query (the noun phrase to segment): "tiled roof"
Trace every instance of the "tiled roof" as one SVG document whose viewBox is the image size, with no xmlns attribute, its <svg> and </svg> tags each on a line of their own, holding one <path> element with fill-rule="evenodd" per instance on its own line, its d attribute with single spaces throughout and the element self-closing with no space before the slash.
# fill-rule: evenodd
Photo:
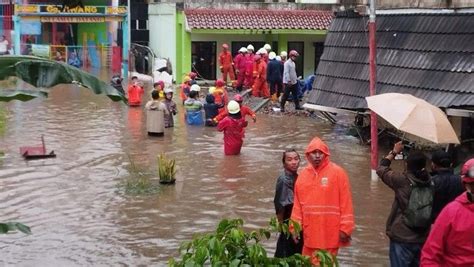
<svg viewBox="0 0 474 267">
<path fill-rule="evenodd" d="M 239 10 L 205 9 L 187 9 L 185 12 L 188 26 L 192 29 L 257 29 L 261 30 L 282 29 L 327 30 L 334 15 L 331 11 L 307 10 L 251 10 L 247 9 Z"/>
<path fill-rule="evenodd" d="M 474 106 L 474 14 L 426 14 L 415 14 L 377 15 L 377 83 L 376 88 L 378 94 L 391 92 L 408 93 L 421 98 L 439 107 Z M 308 103 L 339 108 L 358 109 L 368 107 L 365 98 L 369 92 L 369 81 L 367 17 L 350 17 L 338 15 L 333 21 L 326 38 L 324 52 L 317 70 L 315 82 Z"/>
</svg>

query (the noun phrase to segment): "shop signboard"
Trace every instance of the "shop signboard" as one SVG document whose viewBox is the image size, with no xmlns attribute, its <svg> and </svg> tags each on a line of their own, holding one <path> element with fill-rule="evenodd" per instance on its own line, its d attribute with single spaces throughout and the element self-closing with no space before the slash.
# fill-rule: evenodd
<svg viewBox="0 0 474 267">
<path fill-rule="evenodd" d="M 41 22 L 50 23 L 96 23 L 105 22 L 105 17 L 96 16 L 92 17 L 78 17 L 58 16 L 42 16 L 40 19 Z"/>
<path fill-rule="evenodd" d="M 33 44 L 31 45 L 32 51 L 32 53 L 34 56 L 43 57 L 49 58 L 50 54 L 50 47 L 49 45 L 45 45 Z"/>
<path fill-rule="evenodd" d="M 72 14 L 90 14 L 113 15 L 127 15 L 127 6 L 88 6 L 71 8 L 65 7 L 63 11 L 61 5 L 15 5 L 15 10 L 17 14 L 59 14 L 63 15 Z"/>
</svg>

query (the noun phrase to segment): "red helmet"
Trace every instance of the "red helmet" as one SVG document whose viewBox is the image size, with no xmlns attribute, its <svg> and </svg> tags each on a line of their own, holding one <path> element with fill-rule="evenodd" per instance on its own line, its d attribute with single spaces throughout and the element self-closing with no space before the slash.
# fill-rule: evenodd
<svg viewBox="0 0 474 267">
<path fill-rule="evenodd" d="M 291 50 L 289 53 L 290 58 L 291 56 L 295 56 L 295 57 L 299 56 L 299 53 L 295 50 Z"/>
<path fill-rule="evenodd" d="M 237 102 L 243 102 L 243 97 L 239 94 L 235 94 L 233 99 Z"/>
<path fill-rule="evenodd" d="M 225 82 L 221 79 L 218 79 L 216 82 L 216 87 L 221 87 L 225 86 Z"/>
<path fill-rule="evenodd" d="M 222 48 L 227 49 L 230 47 L 226 44 L 224 44 L 223 43 Z"/>
<path fill-rule="evenodd" d="M 198 75 L 194 72 L 190 72 L 188 75 L 193 81 L 197 76 Z"/>
<path fill-rule="evenodd" d="M 255 61 L 259 61 L 261 58 L 261 56 L 259 55 L 255 55 L 254 58 Z"/>
<path fill-rule="evenodd" d="M 159 81 L 154 83 L 154 87 L 158 85 L 162 88 L 160 89 L 164 89 L 165 85 L 163 81 L 161 80 Z"/>
<path fill-rule="evenodd" d="M 473 158 L 464 163 L 464 164 L 461 171 L 461 176 L 464 183 L 474 183 L 474 158 Z"/>
</svg>

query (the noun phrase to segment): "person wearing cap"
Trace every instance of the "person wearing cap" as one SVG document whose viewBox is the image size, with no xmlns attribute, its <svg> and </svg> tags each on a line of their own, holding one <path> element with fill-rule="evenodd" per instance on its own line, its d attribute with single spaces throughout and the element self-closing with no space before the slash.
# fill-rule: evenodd
<svg viewBox="0 0 474 267">
<path fill-rule="evenodd" d="M 236 94 L 235 96 L 234 94 L 233 100 L 237 102 L 239 104 L 240 108 L 240 112 L 242 117 L 247 118 L 245 117 L 250 116 L 254 122 L 255 124 L 256 120 L 256 115 L 254 111 L 252 109 L 245 105 L 243 105 L 243 98 L 240 94 Z M 213 118 L 216 123 L 228 116 L 228 114 L 229 114 L 227 109 L 225 109 Z"/>
<path fill-rule="evenodd" d="M 267 45 L 266 43 L 263 47 L 266 51 L 267 55 L 268 54 L 270 53 L 272 49 L 270 44 L 267 43 Z"/>
<path fill-rule="evenodd" d="M 285 112 L 285 105 L 291 92 L 293 98 L 296 110 L 301 110 L 299 102 L 298 93 L 298 83 L 296 71 L 296 67 L 295 63 L 296 59 L 299 55 L 297 51 L 291 50 L 289 54 L 289 59 L 284 64 L 283 80 L 284 88 L 284 93 L 282 97 L 280 106 L 281 108 L 281 112 Z"/>
<path fill-rule="evenodd" d="M 443 209 L 437 218 L 423 247 L 421 254 L 421 266 L 447 266 L 445 267 L 459 266 L 463 267 L 474 266 L 474 170 L 474 157 L 463 165 L 461 172 L 462 181 L 466 190 L 452 202 Z"/>
<path fill-rule="evenodd" d="M 225 155 L 236 155 L 240 154 L 241 148 L 243 144 L 244 133 L 244 129 L 248 124 L 246 120 L 241 116 L 240 107 L 236 101 L 232 100 L 227 104 L 227 108 L 229 115 L 217 124 L 217 130 L 224 133 L 224 151 Z"/>
<path fill-rule="evenodd" d="M 284 64 L 286 62 L 287 58 L 287 52 L 285 51 L 281 51 L 280 56 L 282 64 Z"/>
<path fill-rule="evenodd" d="M 291 217 L 292 220 L 299 223 L 302 227 L 304 243 L 302 251 L 302 255 L 309 256 L 314 265 L 319 266 L 319 262 L 316 253 L 321 250 L 326 250 L 334 256 L 336 256 L 340 247 L 349 246 L 355 225 L 353 211 L 352 196 L 349 178 L 345 170 L 330 160 L 330 149 L 320 138 L 315 137 L 311 141 L 305 151 L 305 154 L 308 164 L 299 174 L 295 184 Z M 294 228 L 290 224 L 290 229 L 293 233 L 295 242 L 299 241 L 294 232 Z"/>
<path fill-rule="evenodd" d="M 222 78 L 227 84 L 227 76 L 229 76 L 231 80 L 235 80 L 232 57 L 231 53 L 228 51 L 229 47 L 227 44 L 223 44 L 222 47 L 222 51 L 219 55 L 219 58 L 220 70 L 222 74 Z"/>
<path fill-rule="evenodd" d="M 247 51 L 245 65 L 245 76 L 244 85 L 248 88 L 252 88 L 254 82 L 253 77 L 254 56 L 254 48 L 250 43 L 247 47 Z"/>
<path fill-rule="evenodd" d="M 144 90 L 142 86 L 140 86 L 137 75 L 131 78 L 131 82 L 128 87 L 128 100 L 129 106 L 140 106 L 142 101 L 142 97 L 144 93 Z"/>
<path fill-rule="evenodd" d="M 452 166 L 452 162 L 450 154 L 442 150 L 438 150 L 432 153 L 431 161 L 432 177 L 435 187 L 435 191 L 434 195 L 432 211 L 432 221 L 434 222 L 441 211 L 447 204 L 451 202 L 464 192 L 464 187 L 463 187 L 461 179 L 459 175 L 455 175 Z"/>
<path fill-rule="evenodd" d="M 189 76 L 185 76 L 183 80 L 183 82 L 180 87 L 180 97 L 182 101 L 183 106 L 185 101 L 188 97 L 190 92 L 190 88 L 191 84 L 190 85 L 191 79 Z"/>
<path fill-rule="evenodd" d="M 160 80 L 160 81 L 154 83 L 153 86 L 154 90 L 158 91 L 159 93 L 159 98 L 160 100 L 164 100 L 165 98 L 164 88 L 165 86 L 164 82 Z"/>
<path fill-rule="evenodd" d="M 215 103 L 218 105 L 222 105 L 224 107 L 220 108 L 220 111 L 224 110 L 229 100 L 228 97 L 228 93 L 225 86 L 225 82 L 222 80 L 220 79 L 216 81 L 215 86 L 216 84 L 215 89 L 213 93 L 215 99 Z"/>
<path fill-rule="evenodd" d="M 190 80 L 190 85 L 197 84 L 196 80 L 197 76 L 197 73 L 193 72 L 189 72 L 188 76 L 190 77 L 191 81 Z"/>
<path fill-rule="evenodd" d="M 237 80 L 236 87 L 237 91 L 241 91 L 244 84 L 245 76 L 246 59 L 245 56 L 248 50 L 244 47 L 240 47 L 238 55 L 234 58 L 234 65 L 236 70 L 237 76 Z"/>
<path fill-rule="evenodd" d="M 165 128 L 175 127 L 174 126 L 174 120 L 173 115 L 177 115 L 177 108 L 176 103 L 172 100 L 173 96 L 173 90 L 170 88 L 165 88 L 164 90 L 165 96 L 165 100 L 162 102 L 165 104 L 167 111 L 168 109 L 168 113 L 169 114 L 165 113 L 164 118 L 164 122 Z"/>
<path fill-rule="evenodd" d="M 267 70 L 267 65 L 265 61 L 264 61 L 259 53 L 255 57 L 254 78 L 254 82 L 252 88 L 252 95 L 255 97 L 259 97 L 268 98 L 270 95 L 267 84 L 267 78 L 266 80 Z"/>
<path fill-rule="evenodd" d="M 267 66 L 267 81 L 269 85 L 270 89 L 270 94 L 272 98 L 272 101 L 276 101 L 279 97 L 282 90 L 282 73 L 283 65 L 278 61 L 277 61 L 275 52 L 270 52 L 269 56 L 269 60 L 270 60 Z"/>
<path fill-rule="evenodd" d="M 205 126 L 208 126 L 213 127 L 217 125 L 217 123 L 214 119 L 219 113 L 219 109 L 225 106 L 222 104 L 216 104 L 215 102 L 215 98 L 213 94 L 209 93 L 206 97 L 206 103 L 204 104 L 205 118 Z"/>
</svg>

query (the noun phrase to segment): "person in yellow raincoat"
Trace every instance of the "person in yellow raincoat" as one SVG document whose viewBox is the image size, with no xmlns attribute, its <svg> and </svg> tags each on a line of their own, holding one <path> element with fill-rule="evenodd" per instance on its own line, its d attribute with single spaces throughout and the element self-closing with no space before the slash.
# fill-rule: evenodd
<svg viewBox="0 0 474 267">
<path fill-rule="evenodd" d="M 319 250 L 328 250 L 332 255 L 336 256 L 339 248 L 350 244 L 351 236 L 355 226 L 353 212 L 352 198 L 349 180 L 348 176 L 343 168 L 330 161 L 330 154 L 328 146 L 319 138 L 315 137 L 308 146 L 305 152 L 308 164 L 300 173 L 295 183 L 294 196 L 294 203 L 291 216 L 291 219 L 297 222 L 301 225 L 304 239 L 303 254 L 311 257 L 313 264 L 318 264 L 318 260 L 314 254 Z"/>
</svg>

